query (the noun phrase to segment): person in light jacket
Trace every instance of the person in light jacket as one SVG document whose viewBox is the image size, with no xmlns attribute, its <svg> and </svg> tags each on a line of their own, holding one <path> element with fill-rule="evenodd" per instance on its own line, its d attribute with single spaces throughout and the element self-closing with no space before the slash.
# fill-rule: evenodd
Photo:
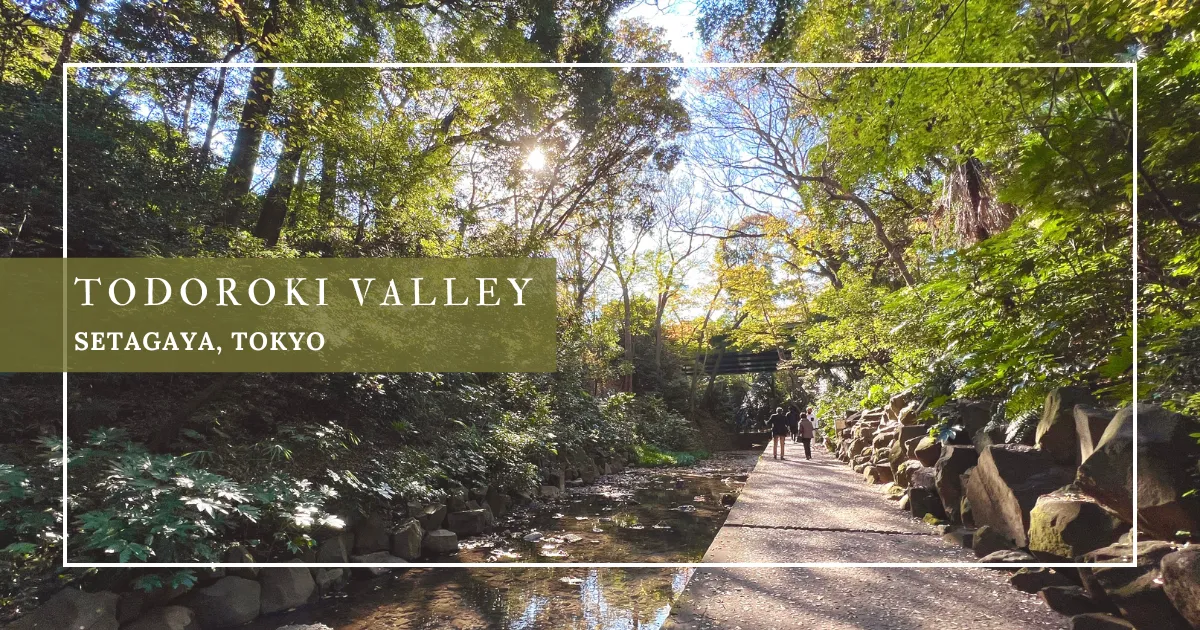
<svg viewBox="0 0 1200 630">
<path fill-rule="evenodd" d="M 811 407 L 801 417 L 799 425 L 799 436 L 804 448 L 806 460 L 811 460 L 811 443 L 815 432 L 813 420 L 813 411 Z"/>
</svg>

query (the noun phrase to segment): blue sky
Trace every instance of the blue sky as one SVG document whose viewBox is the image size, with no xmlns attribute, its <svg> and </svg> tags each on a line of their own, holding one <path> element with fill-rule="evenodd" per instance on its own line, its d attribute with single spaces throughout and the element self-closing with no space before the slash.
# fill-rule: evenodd
<svg viewBox="0 0 1200 630">
<path fill-rule="evenodd" d="M 621 18 L 641 18 L 653 25 L 664 29 L 671 43 L 672 49 L 686 62 L 701 62 L 699 37 L 695 34 L 697 6 L 693 0 L 663 0 L 659 3 L 652 0 L 646 0 L 634 5 L 622 12 Z"/>
</svg>

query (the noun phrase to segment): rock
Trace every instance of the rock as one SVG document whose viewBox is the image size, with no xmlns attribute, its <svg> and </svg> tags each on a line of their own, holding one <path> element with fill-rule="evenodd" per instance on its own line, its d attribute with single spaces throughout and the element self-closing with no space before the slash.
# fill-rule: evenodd
<svg viewBox="0 0 1200 630">
<path fill-rule="evenodd" d="M 261 587 L 260 610 L 263 615 L 284 611 L 304 605 L 314 593 L 316 585 L 309 569 L 304 567 L 287 568 L 268 568 L 262 569 L 259 581 Z"/>
<path fill-rule="evenodd" d="M 943 534 L 942 538 L 946 542 L 959 547 L 968 549 L 973 548 L 974 534 L 973 530 L 961 527 L 952 527 Z"/>
<path fill-rule="evenodd" d="M 721 497 L 721 503 L 723 506 L 730 507 L 734 505 L 736 501 L 736 495 L 729 493 L 724 493 Z"/>
<path fill-rule="evenodd" d="M 447 498 L 446 504 L 449 513 L 462 511 L 467 509 L 467 493 L 465 489 L 460 489 L 450 494 Z M 565 483 L 566 477 L 559 477 L 561 483 Z"/>
<path fill-rule="evenodd" d="M 1072 616 L 1100 612 L 1096 604 L 1087 597 L 1086 593 L 1080 586 L 1068 585 L 1048 586 L 1040 590 L 1038 594 L 1047 606 L 1060 614 L 1067 616 Z"/>
<path fill-rule="evenodd" d="M 355 539 L 353 549 L 354 553 L 359 555 L 388 550 L 390 543 L 387 524 L 380 514 L 372 514 L 360 521 L 354 529 Z"/>
<path fill-rule="evenodd" d="M 1029 564 L 1037 562 L 1036 558 L 1024 551 L 1013 549 L 1003 549 L 984 555 L 980 559 L 980 563 L 997 564 Z"/>
<path fill-rule="evenodd" d="M 539 496 L 545 498 L 556 498 L 562 493 L 558 486 L 548 485 L 546 486 L 541 486 L 539 492 Z"/>
<path fill-rule="evenodd" d="M 933 469 L 923 467 L 913 474 L 909 494 L 909 508 L 912 515 L 918 518 L 923 518 L 927 515 L 931 515 L 936 518 L 944 518 L 945 514 L 935 486 Z"/>
<path fill-rule="evenodd" d="M 1075 406 L 1081 404 L 1092 404 L 1094 400 L 1087 389 L 1080 387 L 1063 387 L 1051 391 L 1046 397 L 1042 415 L 1036 431 L 1035 442 L 1037 448 L 1050 454 L 1057 463 L 1065 465 L 1077 465 L 1080 461 L 1080 442 L 1077 434 L 1074 413 Z"/>
<path fill-rule="evenodd" d="M 910 498 L 909 494 L 905 493 L 899 500 L 898 505 L 899 509 L 906 512 L 911 512 Z"/>
<path fill-rule="evenodd" d="M 1001 424 L 990 423 L 982 429 L 974 433 L 971 440 L 971 445 L 979 452 L 994 444 L 1005 444 L 1006 427 Z"/>
<path fill-rule="evenodd" d="M 440 529 L 444 523 L 447 513 L 447 506 L 440 504 L 428 504 L 422 508 L 416 518 L 422 529 L 426 531 L 433 529 Z"/>
<path fill-rule="evenodd" d="M 921 438 L 914 450 L 914 454 L 919 462 L 925 466 L 934 466 L 938 460 L 942 452 L 942 443 L 935 438 L 928 436 Z"/>
<path fill-rule="evenodd" d="M 1045 568 L 1027 568 L 1021 569 L 1010 576 L 1009 581 L 1012 586 L 1018 590 L 1028 593 L 1034 594 L 1047 587 L 1056 586 L 1077 586 L 1074 582 L 1053 569 Z"/>
<path fill-rule="evenodd" d="M 417 520 L 409 518 L 391 535 L 391 554 L 406 560 L 414 560 L 420 557 L 424 532 Z"/>
<path fill-rule="evenodd" d="M 1115 616 L 1104 613 L 1088 613 L 1074 616 L 1070 620 L 1069 630 L 1134 630 L 1135 626 L 1127 621 Z"/>
<path fill-rule="evenodd" d="M 948 519 L 957 523 L 962 523 L 961 510 L 961 503 L 963 492 L 961 476 L 965 472 L 976 465 L 978 458 L 977 451 L 973 447 L 963 446 L 947 445 L 940 450 L 940 456 L 933 465 L 935 486 Z"/>
<path fill-rule="evenodd" d="M 432 555 L 436 556 L 453 554 L 458 551 L 458 536 L 452 531 L 444 529 L 438 529 L 426 533 L 423 542 L 423 548 Z"/>
<path fill-rule="evenodd" d="M 327 539 L 319 543 L 317 552 L 316 561 L 320 563 L 344 563 L 348 562 L 349 552 L 353 545 L 353 534 L 345 533 L 340 535 Z"/>
<path fill-rule="evenodd" d="M 886 451 L 888 463 L 892 470 L 894 476 L 901 464 L 905 461 L 914 458 L 908 447 L 908 441 L 918 440 L 928 434 L 928 425 L 921 425 L 903 426 L 898 429 L 895 440 L 891 444 L 890 448 Z"/>
<path fill-rule="evenodd" d="M 919 401 L 913 401 L 900 410 L 896 421 L 903 426 L 914 425 L 920 423 L 920 415 L 919 411 L 921 406 Z"/>
<path fill-rule="evenodd" d="M 922 468 L 921 462 L 915 460 L 907 460 L 900 465 L 895 473 L 894 478 L 895 483 L 902 488 L 910 487 L 912 475 L 918 470 Z"/>
<path fill-rule="evenodd" d="M 319 568 L 314 570 L 314 582 L 320 593 L 326 593 L 334 591 L 341 587 L 345 573 L 342 568 Z"/>
<path fill-rule="evenodd" d="M 899 420 L 901 410 L 910 404 L 913 400 L 913 394 L 910 392 L 903 392 L 890 398 L 888 403 L 884 406 L 884 414 L 888 421 L 895 422 Z"/>
<path fill-rule="evenodd" d="M 990 526 L 986 525 L 975 529 L 972 547 L 977 557 L 984 557 L 998 551 L 1012 550 L 1017 547 L 1009 537 L 997 531 Z"/>
<path fill-rule="evenodd" d="M 485 508 L 449 513 L 446 528 L 461 536 L 468 536 L 481 534 L 494 525 L 494 519 L 490 510 Z"/>
<path fill-rule="evenodd" d="M 500 516 L 505 513 L 511 501 L 510 497 L 494 487 L 489 487 L 484 501 L 494 516 Z M 605 464 L 606 468 L 610 465 Z M 605 474 L 610 474 L 606 471 Z"/>
<path fill-rule="evenodd" d="M 1036 430 L 1041 418 L 1041 412 L 1029 412 L 1011 420 L 1005 428 L 1004 438 L 1003 443 L 1016 444 L 1021 444 L 1034 446 L 1036 441 Z"/>
<path fill-rule="evenodd" d="M 1117 411 L 1111 409 L 1094 407 L 1089 405 L 1077 405 L 1073 409 L 1075 428 L 1079 444 L 1080 452 L 1079 462 L 1085 461 L 1095 449 L 1108 425 Z"/>
<path fill-rule="evenodd" d="M 1028 547 L 1034 555 L 1044 560 L 1058 562 L 1070 561 L 1083 554 L 1112 544 L 1129 528 L 1114 515 L 1107 511 L 1091 498 L 1081 494 L 1069 486 L 1040 497 L 1031 512 Z"/>
<path fill-rule="evenodd" d="M 1168 630 L 1188 630 L 1190 626 L 1173 605 L 1164 590 L 1159 566 L 1162 559 L 1174 551 L 1173 545 L 1160 541 L 1147 541 L 1138 543 L 1135 567 L 1123 566 L 1103 566 L 1107 563 L 1128 563 L 1133 556 L 1132 545 L 1119 543 L 1085 554 L 1082 561 L 1093 565 L 1078 568 L 1085 590 L 1090 598 L 1102 606 L 1114 606 L 1134 627 Z"/>
<path fill-rule="evenodd" d="M 133 622 L 124 626 L 122 630 L 201 630 L 201 626 L 197 620 L 195 614 L 191 609 L 181 606 L 167 606 L 150 610 Z"/>
<path fill-rule="evenodd" d="M 887 483 L 892 481 L 892 472 L 889 466 L 883 465 L 873 465 L 868 467 L 864 475 L 865 479 L 868 483 L 877 484 Z"/>
<path fill-rule="evenodd" d="M 394 567 L 385 565 L 408 564 L 405 560 L 391 555 L 386 550 L 362 555 L 355 555 L 350 558 L 351 565 L 368 565 L 366 566 L 351 566 L 353 574 L 369 579 L 380 576 L 391 572 Z"/>
<path fill-rule="evenodd" d="M 949 419 L 951 426 L 958 426 L 962 428 L 954 432 L 954 436 L 951 442 L 958 445 L 973 445 L 972 437 L 987 425 L 992 414 L 993 405 L 983 401 L 973 400 L 958 400 L 948 402 L 937 410 L 940 417 Z"/>
<path fill-rule="evenodd" d="M 210 586 L 194 590 L 187 598 L 187 606 L 195 612 L 196 619 L 204 630 L 211 630 L 239 626 L 250 622 L 259 616 L 261 587 L 258 582 L 234 576 L 227 576 Z"/>
<path fill-rule="evenodd" d="M 915 450 L 916 448 L 924 437 L 924 436 L 909 438 L 908 440 L 904 441 L 904 451 L 906 459 L 916 460 Z"/>
<path fill-rule="evenodd" d="M 225 551 L 222 561 L 226 563 L 242 563 L 250 565 L 254 563 L 254 559 L 250 552 L 241 545 L 234 545 Z M 252 565 L 247 567 L 231 568 L 226 568 L 226 574 L 249 579 L 256 579 L 260 570 Z"/>
<path fill-rule="evenodd" d="M 321 623 L 317 623 L 315 624 L 291 624 L 277 628 L 276 630 L 334 630 L 333 628 Z"/>
<path fill-rule="evenodd" d="M 117 630 L 119 626 L 116 615 L 118 595 L 106 591 L 91 593 L 68 587 L 55 594 L 32 612 L 18 619 L 7 626 L 8 630 Z"/>
<path fill-rule="evenodd" d="M 1194 421 L 1155 405 L 1138 404 L 1137 409 L 1139 423 L 1138 448 L 1138 500 L 1139 530 L 1158 538 L 1171 539 L 1180 530 L 1200 532 L 1200 500 L 1182 498 L 1182 494 L 1193 487 L 1189 473 L 1195 467 L 1200 448 L 1190 434 L 1200 432 L 1200 426 Z M 1109 424 L 1094 451 L 1079 467 L 1076 483 L 1082 491 L 1092 496 L 1126 522 L 1132 522 L 1133 454 L 1132 408 L 1126 407 L 1117 413 Z"/>
<path fill-rule="evenodd" d="M 970 527 L 976 527 L 973 512 L 971 508 L 970 502 L 965 492 L 969 480 L 974 471 L 974 467 L 969 468 L 960 475 L 960 486 L 963 490 L 963 494 L 960 503 L 959 514 L 962 525 Z"/>
<path fill-rule="evenodd" d="M 1073 476 L 1072 469 L 1056 465 L 1049 454 L 1024 445 L 992 445 L 982 451 L 964 492 L 971 503 L 972 516 L 976 525 L 988 525 L 1015 542 L 1018 547 L 1026 547 L 1030 512 L 1040 496 L 1068 484 Z"/>
<path fill-rule="evenodd" d="M 1200 628 L 1200 547 L 1193 545 L 1162 557 L 1160 566 L 1163 591 L 1180 614 L 1195 628 Z"/>
</svg>

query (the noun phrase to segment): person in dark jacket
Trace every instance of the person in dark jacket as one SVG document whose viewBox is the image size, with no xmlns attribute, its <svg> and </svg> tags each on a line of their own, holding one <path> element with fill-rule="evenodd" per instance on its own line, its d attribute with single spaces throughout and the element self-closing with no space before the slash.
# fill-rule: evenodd
<svg viewBox="0 0 1200 630">
<path fill-rule="evenodd" d="M 789 431 L 788 424 L 788 419 L 781 406 L 770 417 L 768 421 L 771 428 L 772 435 L 773 453 L 774 458 L 779 459 L 785 459 L 784 454 L 784 449 L 786 444 Z"/>
<path fill-rule="evenodd" d="M 787 413 L 788 425 L 789 431 L 794 442 L 799 442 L 799 435 L 798 435 L 800 419 L 800 414 L 795 406 L 789 406 Z"/>
</svg>

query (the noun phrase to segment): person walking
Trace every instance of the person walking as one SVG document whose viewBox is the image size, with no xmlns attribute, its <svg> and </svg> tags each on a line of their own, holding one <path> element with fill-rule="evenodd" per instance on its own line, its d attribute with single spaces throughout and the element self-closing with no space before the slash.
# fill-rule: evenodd
<svg viewBox="0 0 1200 630">
<path fill-rule="evenodd" d="M 799 425 L 799 431 L 800 441 L 803 445 L 805 453 L 806 460 L 811 460 L 811 442 L 815 432 L 812 408 L 810 407 L 804 415 L 800 418 Z"/>
<path fill-rule="evenodd" d="M 777 407 L 775 413 L 771 415 L 768 421 L 771 428 L 772 435 L 773 453 L 774 458 L 779 459 L 785 459 L 784 454 L 784 450 L 789 432 L 788 427 L 788 420 L 781 407 Z"/>
<path fill-rule="evenodd" d="M 799 439 L 798 431 L 799 432 L 800 413 L 794 405 L 790 405 L 787 412 L 788 428 L 793 441 L 798 443 Z"/>
</svg>

